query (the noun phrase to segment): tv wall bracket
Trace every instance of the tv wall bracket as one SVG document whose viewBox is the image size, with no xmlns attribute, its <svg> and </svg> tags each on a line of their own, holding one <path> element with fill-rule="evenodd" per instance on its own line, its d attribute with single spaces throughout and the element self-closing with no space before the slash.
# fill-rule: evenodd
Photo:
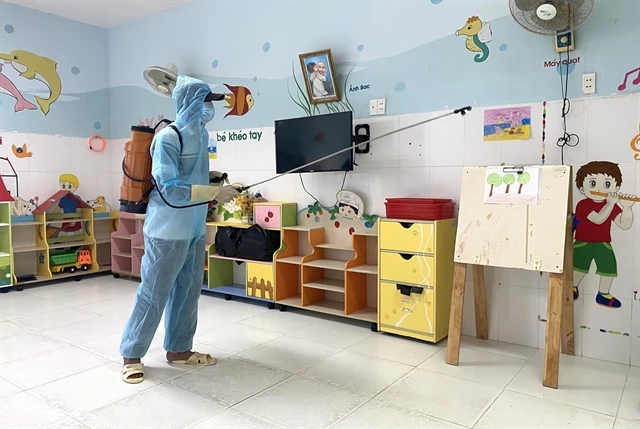
<svg viewBox="0 0 640 429">
<path fill-rule="evenodd" d="M 370 149 L 370 128 L 369 124 L 360 124 L 355 126 L 355 134 L 353 137 L 353 143 L 358 144 L 355 148 L 355 154 L 365 154 L 369 153 Z"/>
</svg>

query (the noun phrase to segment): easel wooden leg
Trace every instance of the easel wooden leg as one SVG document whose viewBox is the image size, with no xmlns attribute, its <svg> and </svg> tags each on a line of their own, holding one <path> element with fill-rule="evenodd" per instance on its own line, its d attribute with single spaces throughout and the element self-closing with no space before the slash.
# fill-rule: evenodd
<svg viewBox="0 0 640 429">
<path fill-rule="evenodd" d="M 561 338 L 560 340 L 563 303 L 563 274 L 551 273 L 549 278 L 548 301 L 546 330 L 545 341 L 544 364 L 543 375 L 543 385 L 547 387 L 558 388 L 560 349 Z"/>
<path fill-rule="evenodd" d="M 455 263 L 454 272 L 452 294 L 448 335 L 447 353 L 446 360 L 447 364 L 458 366 L 459 361 L 459 357 L 461 330 L 464 300 L 465 287 L 467 268 L 467 264 Z"/>
<path fill-rule="evenodd" d="M 561 328 L 561 335 L 562 353 L 569 355 L 574 355 L 574 311 L 573 288 L 573 247 L 572 232 L 573 218 L 570 214 L 568 218 L 568 224 L 565 245 L 565 254 L 563 272 L 563 302 Z"/>
<path fill-rule="evenodd" d="M 486 296 L 485 287 L 484 266 L 478 265 L 473 265 L 472 267 L 473 279 L 475 308 L 476 328 L 476 334 L 478 339 L 488 339 L 487 315 L 486 308 Z"/>
</svg>

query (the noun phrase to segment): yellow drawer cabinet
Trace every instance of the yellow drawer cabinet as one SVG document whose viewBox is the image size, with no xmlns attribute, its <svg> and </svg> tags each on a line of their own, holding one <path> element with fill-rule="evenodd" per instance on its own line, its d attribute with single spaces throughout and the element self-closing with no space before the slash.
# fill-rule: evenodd
<svg viewBox="0 0 640 429">
<path fill-rule="evenodd" d="M 456 228 L 454 219 L 431 221 L 413 221 L 382 219 L 379 225 L 379 285 L 378 326 L 381 331 L 414 338 L 430 342 L 438 342 L 447 336 L 453 277 L 453 262 Z"/>
<path fill-rule="evenodd" d="M 435 225 L 432 223 L 420 223 L 420 221 L 387 221 L 380 224 L 379 238 L 380 242 L 379 246 L 381 250 L 399 251 L 399 252 L 406 251 L 427 254 L 433 254 L 435 241 L 434 237 Z"/>
<path fill-rule="evenodd" d="M 381 281 L 387 280 L 416 285 L 425 286 L 433 286 L 435 277 L 435 268 L 433 256 L 405 253 L 395 253 L 384 251 L 380 251 L 380 277 Z"/>
<path fill-rule="evenodd" d="M 395 283 L 382 282 L 380 283 L 381 319 L 381 324 L 385 327 L 384 331 L 406 336 L 405 332 L 412 333 L 418 337 L 426 337 L 434 334 L 434 308 L 435 294 L 433 289 L 429 287 L 420 287 Z"/>
<path fill-rule="evenodd" d="M 247 262 L 247 287 L 246 292 L 247 296 L 272 300 L 274 299 L 274 281 L 273 264 L 269 263 Z"/>
</svg>

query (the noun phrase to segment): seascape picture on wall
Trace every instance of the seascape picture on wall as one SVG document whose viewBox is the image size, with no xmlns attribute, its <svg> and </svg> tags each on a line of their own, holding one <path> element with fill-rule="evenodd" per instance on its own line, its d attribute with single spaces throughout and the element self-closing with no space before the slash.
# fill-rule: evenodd
<svg viewBox="0 0 640 429">
<path fill-rule="evenodd" d="M 493 109 L 488 109 L 484 111 L 484 142 L 516 140 L 525 140 L 530 138 L 531 134 L 531 106 L 515 107 Z"/>
<path fill-rule="evenodd" d="M 336 75 L 334 71 L 334 65 L 330 49 L 303 54 L 299 56 L 305 83 L 310 103 L 314 104 L 335 102 L 340 100 L 339 88 L 336 79 Z"/>
</svg>

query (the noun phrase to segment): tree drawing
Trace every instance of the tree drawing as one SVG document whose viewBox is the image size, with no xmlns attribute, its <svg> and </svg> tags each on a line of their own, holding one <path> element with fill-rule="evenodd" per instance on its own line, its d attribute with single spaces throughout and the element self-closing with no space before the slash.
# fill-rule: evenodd
<svg viewBox="0 0 640 429">
<path fill-rule="evenodd" d="M 518 194 L 521 194 L 522 189 L 524 185 L 528 184 L 530 182 L 531 178 L 530 174 L 527 172 L 525 172 L 519 175 L 517 180 L 520 185 L 519 184 Z"/>
<path fill-rule="evenodd" d="M 498 187 L 502 185 L 503 181 L 501 176 L 500 175 L 496 173 L 491 173 L 487 178 L 487 184 L 491 185 L 491 187 L 489 197 L 492 197 L 493 193 L 494 187 Z"/>
<path fill-rule="evenodd" d="M 505 193 L 509 194 L 510 186 L 513 185 L 516 181 L 515 176 L 512 174 L 506 174 L 503 179 L 504 184 L 506 184 L 507 185 Z"/>
</svg>

